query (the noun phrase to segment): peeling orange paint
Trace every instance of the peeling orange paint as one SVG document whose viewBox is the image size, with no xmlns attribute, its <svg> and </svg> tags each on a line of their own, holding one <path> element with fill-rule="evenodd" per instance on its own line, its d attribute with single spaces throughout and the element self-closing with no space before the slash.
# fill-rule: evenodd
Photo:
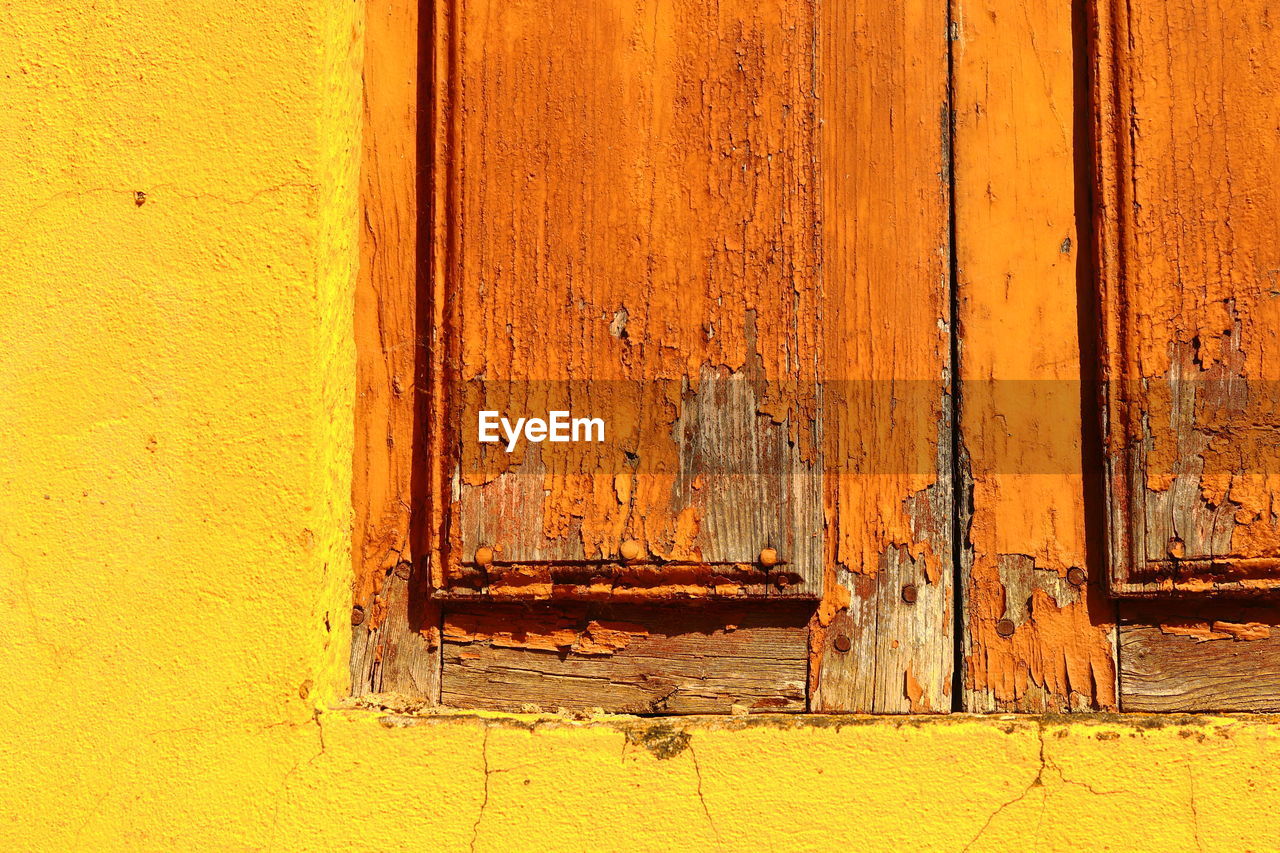
<svg viewBox="0 0 1280 853">
<path fill-rule="evenodd" d="M 1197 5 L 1096 0 L 1095 63 L 1098 153 L 1098 229 L 1107 416 L 1112 590 L 1119 595 L 1147 595 L 1172 587 L 1184 592 L 1280 586 L 1280 515 L 1275 512 L 1280 486 L 1275 383 L 1280 379 L 1280 291 L 1276 288 L 1275 223 L 1280 214 L 1280 190 L 1255 176 L 1269 173 L 1280 152 L 1273 128 L 1280 117 L 1276 84 L 1280 41 L 1265 0 L 1245 0 L 1228 15 L 1205 15 Z M 1250 61 L 1210 60 L 1183 36 L 1209 26 L 1213 42 Z"/>
<path fill-rule="evenodd" d="M 389 0 L 384 14 L 370 17 L 369 44 L 364 59 L 365 122 L 362 140 L 360 200 L 362 223 L 359 274 L 355 294 L 353 331 L 356 355 L 356 381 L 353 504 L 354 602 L 366 608 L 369 628 L 380 626 L 384 612 L 377 599 L 386 574 L 401 563 L 411 564 L 418 546 L 410 538 L 415 515 L 422 513 L 421 495 L 414 494 L 414 424 L 421 402 L 414 390 L 423 353 L 414 338 L 418 315 L 417 270 L 418 235 L 417 56 L 417 5 Z M 395 89 L 382 83 L 394 79 Z"/>
<path fill-rule="evenodd" d="M 1178 623 L 1166 622 L 1160 624 L 1160 629 L 1163 633 L 1191 637 L 1203 642 L 1215 640 L 1230 639 L 1243 641 L 1265 639 L 1271 636 L 1271 625 L 1257 622 L 1240 623 L 1221 621 L 1190 621 Z"/>
<path fill-rule="evenodd" d="M 987 686 L 996 702 L 1008 708 L 1034 699 L 1037 703 L 1060 710 L 1116 707 L 1115 664 L 1109 647 L 1097 641 L 1097 626 L 1090 620 L 1090 609 L 1084 598 L 1063 606 L 1042 590 L 1036 588 L 1031 597 L 1026 621 L 1016 627 L 1011 637 L 1004 637 L 996 630 L 996 619 L 975 615 L 968 625 L 976 634 L 976 650 L 968 657 L 969 683 Z"/>
<path fill-rule="evenodd" d="M 586 23 L 568 0 L 532 11 L 483 2 L 459 6 L 450 18 L 450 85 L 436 106 L 448 133 L 436 153 L 449 190 L 436 217 L 447 238 L 438 277 L 451 296 L 435 333 L 453 340 L 463 430 L 475 410 L 589 409 L 610 423 L 605 442 L 565 458 L 546 445 L 506 451 L 462 440 L 445 557 L 453 583 L 478 546 L 505 545 L 507 566 L 480 579 L 486 594 L 500 597 L 760 595 L 817 597 L 829 592 L 823 619 L 852 602 L 846 577 L 825 577 L 824 544 L 847 575 L 875 576 L 891 565 L 936 593 L 950 578 L 948 196 L 945 164 L 946 49 L 944 8 L 858 11 L 798 0 L 766 4 L 685 0 L 667 6 L 599 7 Z M 644 561 L 670 578 L 663 584 L 603 565 L 598 580 L 562 585 L 544 567 L 615 561 L 626 538 L 641 543 Z M 916 34 L 928 34 L 924 61 L 904 64 L 889 87 L 872 56 L 899 57 L 916 48 Z M 763 547 L 778 548 L 795 571 L 752 577 L 749 564 Z M 950 593 L 930 594 L 915 612 L 933 614 L 938 636 L 950 638 Z M 744 470 L 698 470 L 707 459 Z M 951 666 L 947 652 L 919 672 Z M 933 673 L 931 693 L 950 680 Z"/>
<path fill-rule="evenodd" d="M 510 453 L 461 440 L 462 498 L 453 511 L 464 527 L 462 561 L 478 535 L 507 540 L 513 561 L 613 560 L 624 537 L 641 541 L 652 561 L 741 561 L 765 543 L 733 541 L 708 527 L 708 516 L 753 511 L 762 500 L 731 481 L 751 471 L 710 472 L 689 482 L 688 424 L 706 432 L 720 423 L 739 437 L 709 451 L 731 463 L 748 434 L 778 456 L 776 476 L 815 462 L 817 316 L 819 303 L 813 54 L 817 6 L 810 0 L 784 0 L 765 9 L 746 1 L 598 7 L 586 16 L 572 0 L 560 0 L 533 10 L 484 1 L 457 5 L 449 92 L 442 107 L 454 141 L 438 168 L 453 180 L 447 277 L 455 292 L 441 334 L 456 336 L 462 414 L 485 408 L 527 415 L 562 407 L 605 419 L 605 441 L 564 456 L 547 444 Z M 528 532 L 525 514 L 531 505 L 541 506 L 542 529 Z"/>
<path fill-rule="evenodd" d="M 904 693 L 909 698 L 911 713 L 928 713 L 932 710 L 925 695 L 925 691 L 912 670 L 908 668 L 905 677 Z"/>
<path fill-rule="evenodd" d="M 666 564 L 654 567 L 642 563 L 635 565 L 556 564 L 534 565 L 489 565 L 483 573 L 464 569 L 450 580 L 450 595 L 454 598 L 490 598 L 508 600 L 646 600 L 650 601 L 703 598 L 763 597 L 777 592 L 777 576 L 787 574 L 779 571 L 768 576 L 756 565 Z"/>
<path fill-rule="evenodd" d="M 542 613 L 521 622 L 506 611 L 500 614 L 450 613 L 444 618 L 443 639 L 455 643 L 490 642 L 493 646 L 549 651 L 569 650 L 583 655 L 608 655 L 627 647 L 634 638 L 649 635 L 645 626 L 633 623 L 590 620 L 585 627 L 579 627 L 579 621 L 573 617 Z"/>
<path fill-rule="evenodd" d="M 824 571 L 823 596 L 811 625 L 810 682 L 814 709 L 907 712 L 913 704 L 904 689 L 908 669 L 920 689 L 919 701 L 940 709 L 951 674 L 951 515 L 949 410 L 950 332 L 948 211 L 946 6 L 830 3 L 820 5 L 819 58 L 821 191 L 822 335 L 821 342 Z M 915 605 L 902 600 L 899 589 L 912 582 L 929 588 Z"/>
</svg>

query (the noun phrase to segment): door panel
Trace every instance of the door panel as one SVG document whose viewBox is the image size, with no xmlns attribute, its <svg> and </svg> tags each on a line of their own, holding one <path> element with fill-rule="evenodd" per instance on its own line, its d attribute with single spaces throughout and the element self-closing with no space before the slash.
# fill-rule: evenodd
<svg viewBox="0 0 1280 853">
<path fill-rule="evenodd" d="M 714 570 L 704 583 L 750 594 L 818 594 L 821 571 L 821 478 L 815 437 L 818 300 L 814 7 L 809 2 L 525 3 L 470 1 L 453 4 L 456 16 L 447 115 L 455 130 L 446 168 L 453 183 L 447 333 L 458 340 L 452 380 L 459 410 L 457 490 L 458 565 L 474 563 L 477 548 L 491 548 L 494 566 L 596 566 L 602 573 L 623 562 L 623 543 L 640 546 L 625 565 L 679 567 L 687 586 L 690 566 Z M 557 410 L 605 421 L 603 442 L 526 444 L 513 451 L 474 440 L 480 411 L 534 417 Z M 788 584 L 765 583 L 753 570 L 764 548 L 775 549 Z"/>
<path fill-rule="evenodd" d="M 1258 592 L 1280 587 L 1280 396 L 1276 393 L 1280 370 L 1280 210 L 1280 33 L 1267 0 L 1227 3 L 1099 0 L 1095 67 L 1097 80 L 1100 250 L 1112 590 L 1119 595 L 1217 591 Z"/>
</svg>

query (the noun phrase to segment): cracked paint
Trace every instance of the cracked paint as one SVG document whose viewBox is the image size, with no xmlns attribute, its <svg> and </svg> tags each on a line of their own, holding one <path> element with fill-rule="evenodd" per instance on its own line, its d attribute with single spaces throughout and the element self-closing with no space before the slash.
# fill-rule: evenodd
<svg viewBox="0 0 1280 853">
<path fill-rule="evenodd" d="M 446 232 L 447 310 L 432 335 L 457 351 L 449 376 L 450 405 L 449 477 L 457 482 L 447 586 L 483 545 L 519 571 L 549 564 L 618 562 L 624 541 L 638 544 L 645 564 L 751 565 L 763 547 L 777 547 L 802 580 L 769 594 L 813 594 L 819 546 L 797 532 L 819 519 L 815 444 L 818 299 L 814 73 L 815 5 L 807 0 L 788 0 L 764 11 L 752 3 L 683 2 L 599 8 L 584 26 L 573 2 L 534 11 L 470 2 L 440 13 L 458 27 L 450 83 L 437 108 L 452 141 L 435 168 L 454 188 L 440 214 Z M 557 409 L 600 418 L 608 425 L 600 443 L 524 445 L 512 452 L 476 442 L 469 432 L 480 409 L 530 416 Z M 504 581 L 486 586 L 493 596 L 553 595 L 551 586 Z M 635 594 L 662 597 L 666 590 L 646 587 Z M 739 584 L 742 595 L 764 593 Z"/>
<path fill-rule="evenodd" d="M 1271 636 L 1272 625 L 1258 622 L 1232 622 L 1217 620 L 1211 621 L 1198 621 L 1176 622 L 1162 622 L 1159 627 L 1162 633 L 1192 637 L 1201 642 L 1227 639 L 1243 641 L 1266 639 Z"/>
<path fill-rule="evenodd" d="M 550 614 L 527 619 L 524 626 L 507 611 L 494 613 L 450 613 L 444 622 L 443 636 L 446 641 L 455 643 L 490 642 L 493 646 L 573 652 L 590 655 L 610 655 L 628 646 L 634 638 L 648 636 L 648 631 L 643 625 L 628 622 L 591 620 L 579 628 L 580 620 L 574 616 Z"/>
<path fill-rule="evenodd" d="M 1280 289 L 1276 288 L 1275 222 L 1280 212 L 1280 195 L 1272 184 L 1252 179 L 1280 155 L 1273 130 L 1277 119 L 1274 57 L 1280 46 L 1267 3 L 1254 0 L 1223 16 L 1206 16 L 1197 5 L 1097 0 L 1096 68 L 1099 147 L 1097 227 L 1099 231 L 1103 347 L 1112 592 L 1140 597 L 1171 592 L 1257 592 L 1280 585 L 1280 515 L 1276 508 L 1280 490 L 1275 383 L 1280 379 Z M 1198 51 L 1188 48 L 1181 34 L 1200 31 L 1213 18 L 1213 41 L 1257 61 L 1206 63 Z"/>
</svg>

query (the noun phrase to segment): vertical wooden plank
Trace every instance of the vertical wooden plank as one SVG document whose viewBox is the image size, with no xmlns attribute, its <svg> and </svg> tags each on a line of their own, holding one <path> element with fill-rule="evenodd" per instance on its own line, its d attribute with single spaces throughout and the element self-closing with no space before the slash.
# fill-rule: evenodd
<svg viewBox="0 0 1280 853">
<path fill-rule="evenodd" d="M 947 116 L 947 11 L 945 2 L 873 3 L 822 3 L 818 65 L 821 114 L 823 293 L 823 461 L 827 477 L 827 592 L 812 627 L 811 704 L 812 710 L 893 713 L 950 711 L 953 661 L 952 524 L 949 373 L 950 355 Z"/>
<path fill-rule="evenodd" d="M 352 696 L 382 694 L 388 702 L 395 695 L 395 704 L 410 703 L 416 708 L 435 705 L 441 692 L 441 648 L 438 631 L 441 619 L 438 606 L 423 594 L 421 580 L 413 578 L 408 564 L 400 563 L 385 579 L 369 612 L 355 611 L 363 622 L 355 626 L 351 656 L 353 679 Z"/>
<path fill-rule="evenodd" d="M 1082 388 L 1080 372 L 1094 370 L 1090 325 L 1081 326 L 1077 312 L 1093 310 L 1088 268 L 1088 197 L 1080 191 L 1090 179 L 1083 93 L 1082 7 L 1050 0 L 954 0 L 955 203 L 962 440 L 972 481 L 963 575 L 964 708 L 969 711 L 1041 712 L 1116 708 L 1114 609 L 1099 588 L 1101 557 L 1086 508 L 1101 498 L 1096 477 L 1085 477 L 1083 440 L 1094 435 L 1090 385 Z"/>
<path fill-rule="evenodd" d="M 419 171 L 419 125 L 430 117 L 420 109 L 419 10 L 418 0 L 367 0 L 365 30 L 361 261 L 356 297 L 357 383 L 353 547 L 355 571 L 352 665 L 353 694 L 399 690 L 433 702 L 439 691 L 438 616 L 425 601 L 410 595 L 410 583 L 425 594 L 425 578 L 412 577 L 416 545 L 411 526 L 425 522 L 420 454 L 415 452 L 425 406 L 418 386 L 425 355 L 420 335 L 419 294 L 423 283 L 419 232 L 421 182 Z"/>
<path fill-rule="evenodd" d="M 1112 592 L 1119 595 L 1280 589 L 1280 414 L 1275 385 L 1280 378 L 1280 185 L 1275 174 L 1280 155 L 1280 36 L 1273 4 L 1265 0 L 1091 1 L 1095 11 L 1099 170 L 1098 227 L 1104 356 Z"/>
</svg>

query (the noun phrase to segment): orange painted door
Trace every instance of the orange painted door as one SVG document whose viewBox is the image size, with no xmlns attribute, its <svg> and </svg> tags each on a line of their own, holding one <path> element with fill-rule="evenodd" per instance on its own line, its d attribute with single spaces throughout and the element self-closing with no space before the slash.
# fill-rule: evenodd
<svg viewBox="0 0 1280 853">
<path fill-rule="evenodd" d="M 432 581 L 441 596 L 534 599 L 810 598 L 818 601 L 812 688 L 821 707 L 869 710 L 949 709 L 953 635 L 947 63 L 946 5 L 818 4 L 811 0 L 540 3 L 457 0 L 436 5 L 433 181 L 432 372 L 432 475 L 437 538 Z M 605 421 L 602 442 L 479 442 L 481 413 L 545 418 L 550 411 Z"/>
<path fill-rule="evenodd" d="M 683 0 L 591 3 L 452 0 L 431 5 L 427 145 L 428 292 L 420 307 L 422 422 L 395 374 L 386 393 L 415 431 L 412 477 L 400 456 L 380 527 L 361 534 L 366 621 L 361 672 L 450 704 L 508 709 L 526 701 L 596 708 L 603 679 L 615 708 L 673 713 L 734 708 L 873 712 L 1271 709 L 1280 690 L 1240 662 L 1274 660 L 1280 614 L 1265 596 L 1243 608 L 1220 594 L 1264 593 L 1280 587 L 1276 392 L 1280 109 L 1273 58 L 1280 47 L 1266 2 L 975 0 L 902 4 Z M 481 413 L 544 418 L 557 411 L 606 423 L 601 441 L 478 442 Z M 388 207 L 372 187 L 368 276 L 389 292 L 410 279 L 395 240 L 412 240 L 414 216 Z M 391 184 L 414 172 L 402 151 L 372 145 L 372 176 Z M 404 542 L 405 516 L 430 520 L 426 562 Z M 370 77 L 399 81 L 400 65 L 373 62 Z M 373 124 L 373 139 L 404 140 L 403 128 Z M 402 341 L 384 352 L 387 370 L 399 363 Z M 377 458 L 381 434 L 371 428 L 365 450 Z"/>
<path fill-rule="evenodd" d="M 1108 471 L 1110 579 L 1114 593 L 1125 595 L 1223 591 L 1254 592 L 1280 587 L 1280 252 L 1280 34 L 1274 6 L 1265 0 L 1226 3 L 1134 0 L 1121 4 L 1100 1 L 1096 56 L 1100 181 L 1098 205 Z"/>
</svg>

